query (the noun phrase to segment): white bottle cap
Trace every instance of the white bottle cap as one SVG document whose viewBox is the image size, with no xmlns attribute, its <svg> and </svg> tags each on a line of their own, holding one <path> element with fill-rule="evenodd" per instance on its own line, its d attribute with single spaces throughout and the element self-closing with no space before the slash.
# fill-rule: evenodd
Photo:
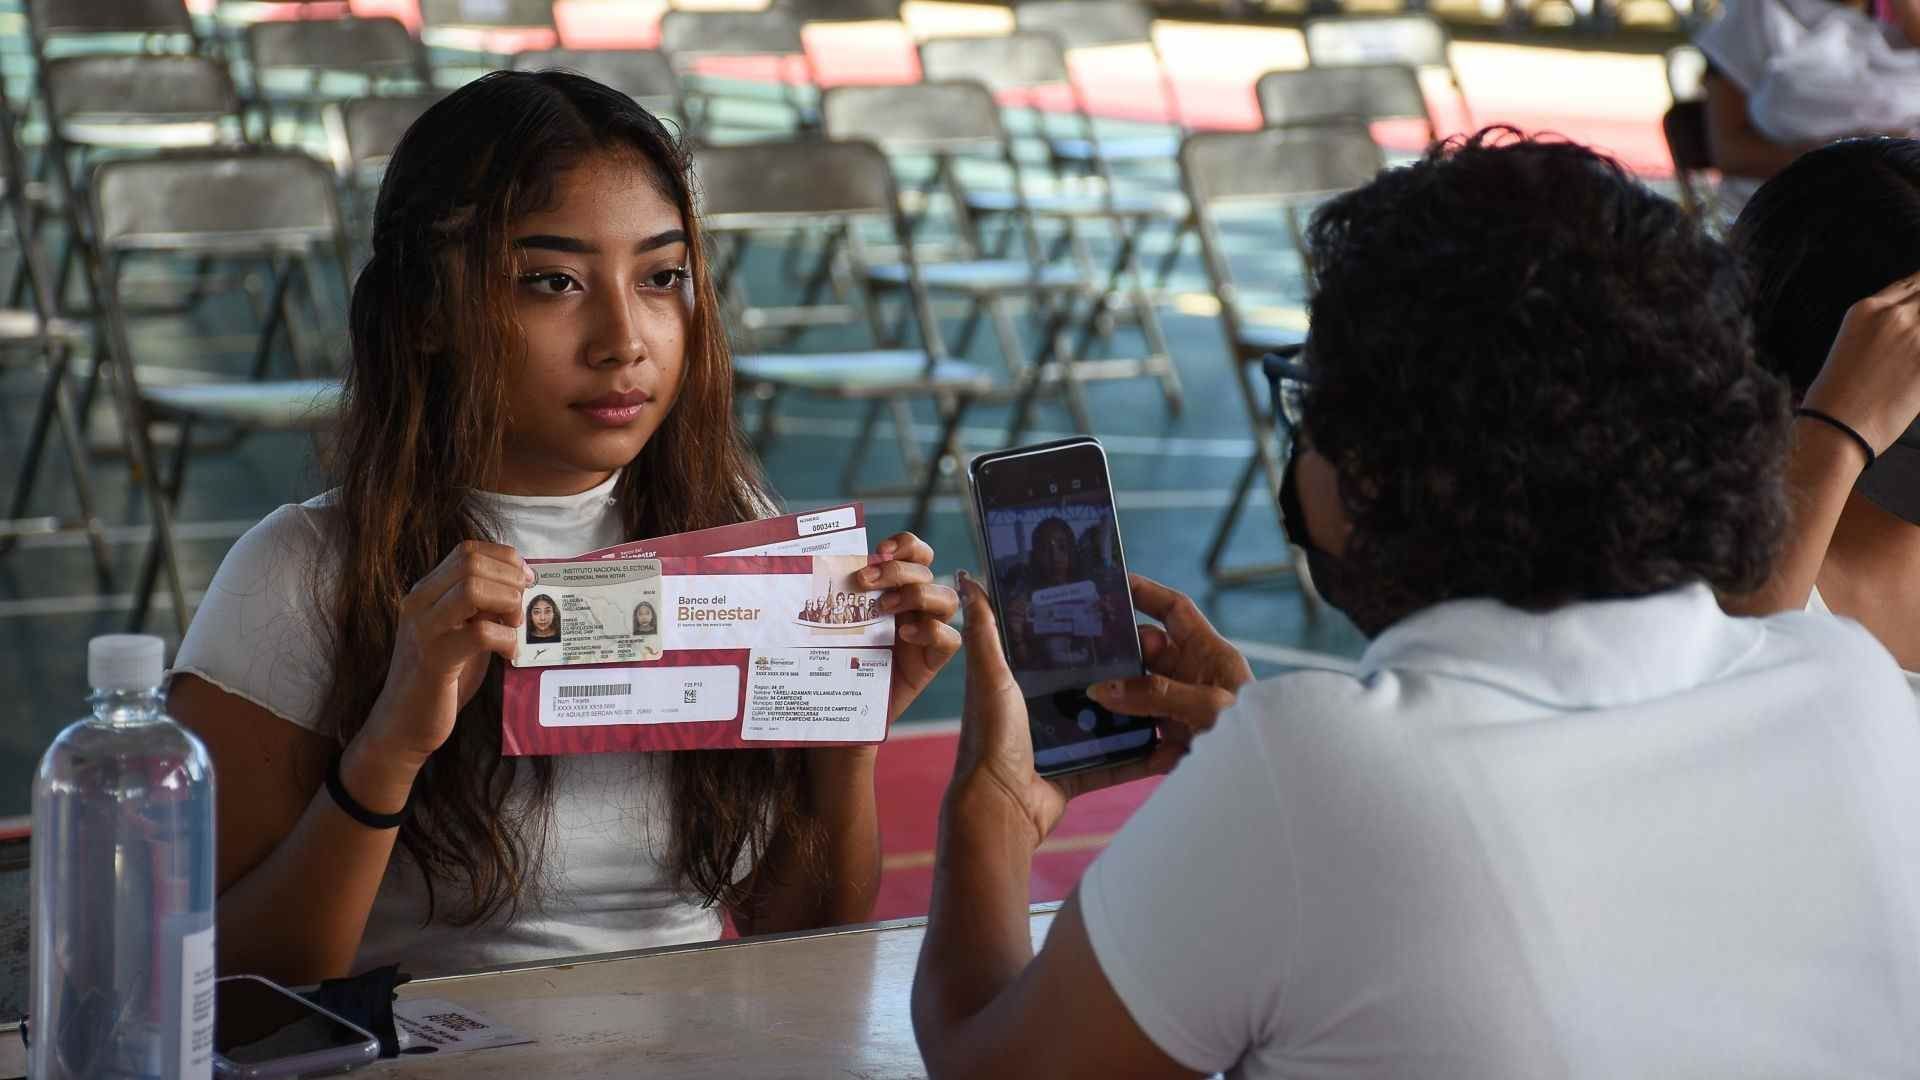
<svg viewBox="0 0 1920 1080">
<path fill-rule="evenodd" d="M 88 677 L 92 689 L 105 692 L 142 690 L 159 687 L 164 675 L 164 645 L 159 637 L 150 635 L 112 634 L 91 638 L 88 651 Z"/>
</svg>

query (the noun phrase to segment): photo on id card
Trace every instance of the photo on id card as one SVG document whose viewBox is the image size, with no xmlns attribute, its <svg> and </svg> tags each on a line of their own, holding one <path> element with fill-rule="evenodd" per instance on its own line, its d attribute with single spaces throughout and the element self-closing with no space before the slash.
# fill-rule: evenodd
<svg viewBox="0 0 1920 1080">
<path fill-rule="evenodd" d="M 584 563 L 536 564 L 537 581 L 527 589 L 526 611 L 520 630 L 520 650 L 516 665 L 526 667 L 600 663 L 628 663 L 658 660 L 662 654 L 662 569 L 658 559 L 634 559 Z"/>
</svg>

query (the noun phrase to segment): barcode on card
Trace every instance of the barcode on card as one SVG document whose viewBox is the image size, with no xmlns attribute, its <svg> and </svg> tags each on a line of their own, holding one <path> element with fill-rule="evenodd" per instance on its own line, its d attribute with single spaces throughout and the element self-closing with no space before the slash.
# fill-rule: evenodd
<svg viewBox="0 0 1920 1080">
<path fill-rule="evenodd" d="M 588 698 L 631 695 L 632 683 L 621 684 L 601 684 L 562 686 L 557 688 L 557 697 L 562 699 L 579 698 Z"/>
</svg>

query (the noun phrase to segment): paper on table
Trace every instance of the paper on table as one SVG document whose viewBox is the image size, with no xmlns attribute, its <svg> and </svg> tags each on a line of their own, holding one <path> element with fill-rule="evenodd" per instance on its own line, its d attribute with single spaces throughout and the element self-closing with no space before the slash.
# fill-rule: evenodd
<svg viewBox="0 0 1920 1080">
<path fill-rule="evenodd" d="M 396 1025 L 404 1035 L 407 1044 L 403 1054 L 446 1054 L 523 1044 L 535 1041 L 489 1019 L 469 1008 L 440 999 L 409 999 L 394 1002 L 393 1013 Z"/>
</svg>

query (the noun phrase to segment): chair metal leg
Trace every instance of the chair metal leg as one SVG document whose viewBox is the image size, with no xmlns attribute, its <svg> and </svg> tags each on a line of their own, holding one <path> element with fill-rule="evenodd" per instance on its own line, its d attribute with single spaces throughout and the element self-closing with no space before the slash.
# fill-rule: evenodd
<svg viewBox="0 0 1920 1080">
<path fill-rule="evenodd" d="M 876 398 L 869 403 L 867 414 L 857 435 L 843 471 L 841 484 L 843 490 L 851 493 L 860 490 L 859 475 L 873 438 L 874 432 L 887 407 L 885 400 Z"/>
<path fill-rule="evenodd" d="M 941 481 L 948 473 L 959 469 L 963 452 L 959 442 L 959 433 L 963 419 L 973 400 L 969 394 L 956 397 L 944 410 L 945 414 L 935 454 L 927 460 L 908 521 L 907 530 L 917 535 L 924 533 L 930 513 L 932 500 Z"/>
<path fill-rule="evenodd" d="M 251 377 L 256 381 L 264 380 L 267 375 L 274 341 L 283 327 L 286 314 L 286 302 L 292 278 L 292 268 L 283 259 L 274 259 L 269 271 L 272 277 L 272 291 L 266 308 L 264 324 L 257 339 Z M 300 368 L 297 348 L 295 354 L 295 368 Z"/>
<path fill-rule="evenodd" d="M 915 422 L 911 406 L 905 398 L 896 396 L 887 399 L 891 421 L 906 469 L 910 474 L 922 464 L 922 455 L 913 434 Z"/>
<path fill-rule="evenodd" d="M 24 519 L 39 472 L 40 462 L 59 399 L 59 380 L 64 374 L 50 364 L 41 398 L 36 408 L 16 485 L 7 516 L 10 521 Z M 12 548 L 14 539 L 8 536 L 0 545 L 0 552 Z"/>
<path fill-rule="evenodd" d="M 171 511 L 177 504 L 191 447 L 191 422 L 181 420 L 170 473 L 164 480 L 156 476 L 148 486 L 155 520 L 153 538 L 150 542 L 136 588 L 129 632 L 141 632 L 150 610 L 152 598 L 164 560 L 173 590 L 179 631 L 184 636 L 187 621 L 171 521 Z"/>
<path fill-rule="evenodd" d="M 65 378 L 69 360 L 67 349 L 63 346 L 53 350 L 55 418 L 67 456 L 82 523 L 88 536 L 98 579 L 103 590 L 111 590 L 113 586 L 112 558 L 95 505 L 87 452 L 66 393 Z"/>
</svg>

